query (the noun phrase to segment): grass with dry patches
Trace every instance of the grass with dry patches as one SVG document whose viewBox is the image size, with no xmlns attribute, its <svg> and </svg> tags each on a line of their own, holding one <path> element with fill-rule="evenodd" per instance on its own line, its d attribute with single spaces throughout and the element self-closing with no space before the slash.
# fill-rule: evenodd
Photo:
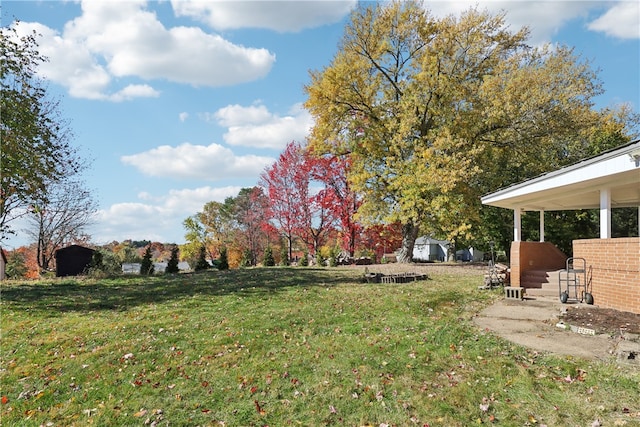
<svg viewBox="0 0 640 427">
<path fill-rule="evenodd" d="M 432 265 L 417 267 L 431 279 L 405 284 L 366 284 L 361 281 L 363 268 L 288 268 L 254 269 L 152 277 L 122 277 L 104 280 L 61 280 L 2 284 L 1 292 L 1 419 L 3 425 L 224 425 L 228 426 L 297 425 L 398 425 L 463 426 L 479 423 L 506 425 L 589 425 L 597 419 L 609 425 L 640 421 L 640 377 L 637 371 L 620 369 L 613 364 L 570 359 L 541 354 L 516 346 L 474 326 L 471 320 L 475 313 L 500 295 L 499 291 L 479 291 L 483 270 Z M 371 266 L 372 271 L 395 268 L 390 266 Z"/>
</svg>

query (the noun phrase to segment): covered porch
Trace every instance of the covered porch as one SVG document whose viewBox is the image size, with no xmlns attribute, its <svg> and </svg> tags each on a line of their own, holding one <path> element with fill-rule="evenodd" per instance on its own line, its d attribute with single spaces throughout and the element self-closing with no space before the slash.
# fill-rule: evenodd
<svg viewBox="0 0 640 427">
<path fill-rule="evenodd" d="M 573 257 L 586 259 L 589 290 L 599 306 L 640 313 L 640 237 L 634 236 L 611 238 L 611 212 L 613 208 L 634 207 L 638 209 L 638 227 L 640 231 L 640 140 L 606 152 L 600 155 L 484 196 L 481 200 L 484 204 L 513 210 L 513 225 L 514 236 L 510 252 L 511 258 L 511 287 L 522 287 L 526 273 L 543 269 L 564 269 L 566 257 L 551 243 L 545 242 L 544 223 L 544 212 L 561 210 L 600 209 L 600 239 L 573 240 Z M 522 242 L 521 214 L 528 211 L 537 211 L 540 215 L 540 242 Z"/>
</svg>

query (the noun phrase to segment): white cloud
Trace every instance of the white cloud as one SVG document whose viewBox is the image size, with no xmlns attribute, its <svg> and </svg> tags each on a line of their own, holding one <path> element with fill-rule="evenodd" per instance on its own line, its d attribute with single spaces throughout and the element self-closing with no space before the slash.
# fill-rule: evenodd
<svg viewBox="0 0 640 427">
<path fill-rule="evenodd" d="M 50 60 L 41 64 L 37 71 L 43 76 L 68 88 L 71 96 L 80 98 L 95 99 L 104 99 L 108 97 L 104 92 L 111 80 L 109 73 L 96 61 L 87 47 L 73 39 L 61 37 L 58 32 L 44 25 L 38 23 L 20 22 L 16 27 L 19 36 L 23 36 L 34 32 L 42 36 L 38 38 L 39 52 Z"/>
<path fill-rule="evenodd" d="M 114 204 L 105 209 L 99 210 L 96 217 L 98 226 L 92 231 L 93 242 L 106 243 L 113 240 L 121 241 L 127 239 L 180 243 L 184 241 L 184 230 L 182 226 L 183 220 L 201 210 L 205 203 L 212 201 L 222 202 L 228 197 L 234 197 L 240 192 L 240 187 L 233 186 L 216 188 L 207 186 L 193 189 L 172 190 L 167 194 L 153 197 L 150 193 L 142 192 L 138 195 L 139 201 Z"/>
<path fill-rule="evenodd" d="M 144 191 L 142 191 L 138 193 L 138 198 L 142 200 L 153 200 L 154 198 L 151 193 Z"/>
<path fill-rule="evenodd" d="M 120 101 L 141 97 L 155 97 L 160 94 L 148 84 L 126 83 L 123 89 L 109 90 L 123 78 L 129 78 L 149 80 L 157 79 L 199 86 L 226 86 L 252 81 L 266 76 L 275 62 L 275 56 L 266 49 L 247 47 L 231 43 L 218 35 L 206 33 L 197 27 L 180 27 L 166 28 L 159 20 L 155 13 L 147 10 L 145 1 L 82 1 L 82 15 L 66 23 L 62 33 L 38 23 L 21 22 L 18 27 L 23 34 L 34 30 L 41 35 L 38 41 L 41 52 L 49 58 L 49 62 L 43 65 L 40 70 L 49 80 L 66 86 L 71 96 L 88 99 Z"/>
<path fill-rule="evenodd" d="M 111 101 L 117 102 L 129 100 L 140 97 L 157 97 L 161 94 L 149 85 L 143 84 L 145 85 L 128 85 L 123 89 L 107 97 Z"/>
<path fill-rule="evenodd" d="M 218 110 L 213 116 L 221 126 L 228 127 L 240 126 L 247 123 L 256 124 L 264 123 L 273 119 L 273 115 L 268 110 L 266 106 L 258 104 L 246 107 L 236 104 L 232 105 L 229 105 Z"/>
<path fill-rule="evenodd" d="M 190 115 L 186 112 L 183 112 L 179 113 L 179 119 L 181 122 L 185 122 L 189 116 Z"/>
<path fill-rule="evenodd" d="M 229 128 L 223 136 L 226 143 L 233 146 L 241 146 L 282 150 L 292 139 L 301 142 L 305 141 L 313 122 L 311 115 L 298 103 L 291 109 L 288 115 L 282 116 L 269 112 L 265 105 L 257 104 L 247 107 L 235 104 L 220 109 L 212 115 L 219 125 Z"/>
<path fill-rule="evenodd" d="M 476 6 L 480 11 L 487 9 L 492 15 L 506 10 L 506 22 L 514 33 L 526 25 L 531 31 L 529 42 L 535 45 L 539 45 L 550 42 L 554 34 L 567 22 L 581 16 L 586 16 L 589 9 L 600 6 L 597 2 L 583 1 L 484 1 L 479 2 L 475 1 L 461 0 L 457 1 L 441 1 L 427 2 L 426 6 L 436 16 L 443 16 L 451 14 L 458 16 L 464 11 Z"/>
<path fill-rule="evenodd" d="M 214 187 L 206 186 L 193 189 L 170 190 L 169 194 L 163 198 L 164 206 L 172 211 L 179 210 L 193 214 L 201 210 L 205 203 L 212 201 L 222 202 L 228 197 L 234 197 L 240 192 L 241 186 Z"/>
<path fill-rule="evenodd" d="M 229 178 L 252 177 L 258 176 L 263 169 L 274 162 L 274 158 L 252 155 L 236 156 L 231 150 L 215 143 L 207 146 L 184 143 L 176 147 L 165 145 L 140 153 L 121 157 L 122 162 L 133 166 L 147 175 L 165 177 L 189 179 L 202 179 L 212 181 Z"/>
<path fill-rule="evenodd" d="M 206 34 L 198 28 L 177 27 L 169 30 L 162 30 L 155 41 L 138 38 L 138 34 L 131 34 L 128 40 L 116 45 L 112 43 L 106 46 L 104 52 L 110 56 L 109 69 L 115 76 L 139 76 L 146 79 L 166 79 L 174 82 L 215 87 L 232 85 L 247 82 L 264 77 L 270 70 L 275 60 L 275 56 L 265 49 L 248 48 L 231 43 L 219 36 Z"/>
<path fill-rule="evenodd" d="M 338 22 L 346 16 L 357 4 L 357 0 L 337 1 L 302 1 L 298 0 L 280 1 L 223 1 L 207 2 L 199 0 L 171 0 L 176 16 L 187 16 L 206 23 L 216 30 L 223 30 L 245 28 L 257 28 L 268 29 L 280 32 L 297 32 L 303 29 L 317 27 Z"/>
<path fill-rule="evenodd" d="M 637 1 L 624 1 L 616 4 L 612 7 L 603 15 L 593 21 L 588 25 L 588 29 L 594 31 L 603 32 L 610 36 L 625 39 L 640 39 L 640 3 Z"/>
</svg>

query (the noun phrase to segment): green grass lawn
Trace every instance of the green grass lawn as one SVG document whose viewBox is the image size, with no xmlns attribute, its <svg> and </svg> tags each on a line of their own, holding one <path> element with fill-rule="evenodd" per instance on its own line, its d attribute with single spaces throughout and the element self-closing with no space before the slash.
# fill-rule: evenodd
<svg viewBox="0 0 640 427">
<path fill-rule="evenodd" d="M 170 276 L 3 283 L 1 290 L 1 424 L 8 426 L 130 425 L 213 426 L 343 425 L 348 426 L 464 426 L 484 423 L 509 426 L 590 426 L 597 419 L 604 425 L 640 425 L 640 374 L 628 367 L 536 353 L 503 340 L 473 325 L 472 316 L 500 295 L 499 291 L 480 291 L 482 270 L 420 268 L 428 272 L 431 279 L 407 284 L 363 284 L 361 268 L 287 268 L 251 269 Z"/>
</svg>

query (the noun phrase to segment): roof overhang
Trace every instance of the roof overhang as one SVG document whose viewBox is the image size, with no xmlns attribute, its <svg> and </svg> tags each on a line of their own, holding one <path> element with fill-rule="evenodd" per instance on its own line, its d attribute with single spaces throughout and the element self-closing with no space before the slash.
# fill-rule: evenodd
<svg viewBox="0 0 640 427">
<path fill-rule="evenodd" d="M 518 209 L 526 211 L 543 211 L 589 209 L 600 207 L 600 192 L 604 189 L 610 190 L 612 208 L 621 207 L 640 207 L 640 140 L 578 163 L 518 184 L 496 191 L 481 198 L 482 204 L 511 209 Z"/>
</svg>

